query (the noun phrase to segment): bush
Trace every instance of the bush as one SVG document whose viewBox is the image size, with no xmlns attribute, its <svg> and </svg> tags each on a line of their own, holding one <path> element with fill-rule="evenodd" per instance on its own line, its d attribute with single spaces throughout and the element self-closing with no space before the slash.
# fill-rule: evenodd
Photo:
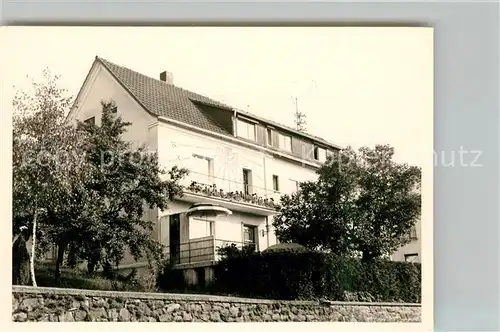
<svg viewBox="0 0 500 332">
<path fill-rule="evenodd" d="M 340 301 L 353 301 L 420 302 L 421 296 L 421 270 L 419 264 L 379 260 L 371 262 L 363 262 L 357 259 L 336 257 L 334 255 L 316 252 L 264 252 L 247 255 L 235 255 L 222 260 L 216 267 L 216 277 L 214 288 L 218 293 L 233 294 L 250 297 L 259 297 L 290 300 L 297 299 L 312 300 L 321 298 Z"/>
<path fill-rule="evenodd" d="M 307 248 L 299 244 L 293 243 L 280 243 L 269 247 L 263 251 L 266 252 L 297 252 L 295 253 L 303 252 L 307 252 L 311 251 Z"/>
<path fill-rule="evenodd" d="M 182 290 L 184 287 L 184 278 L 181 270 L 177 269 L 174 269 L 175 263 L 168 261 L 159 275 L 157 281 L 159 289 L 163 291 L 170 290 Z"/>
<path fill-rule="evenodd" d="M 246 256 L 250 255 L 254 253 L 256 248 L 254 244 L 249 244 L 244 246 L 240 249 L 235 243 L 231 243 L 230 245 L 226 245 L 221 247 L 217 247 L 216 250 L 217 254 L 223 259 L 237 257 L 242 256 Z"/>
</svg>

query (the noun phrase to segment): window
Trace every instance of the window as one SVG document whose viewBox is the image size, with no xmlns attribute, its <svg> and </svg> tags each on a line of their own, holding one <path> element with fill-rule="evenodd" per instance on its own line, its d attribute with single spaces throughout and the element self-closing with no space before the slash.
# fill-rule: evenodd
<svg viewBox="0 0 500 332">
<path fill-rule="evenodd" d="M 250 140 L 254 141 L 256 140 L 255 131 L 255 125 L 251 123 L 245 121 L 239 120 L 237 120 L 237 135 L 240 137 Z"/>
<path fill-rule="evenodd" d="M 84 121 L 85 123 L 95 125 L 95 117 L 91 117 L 89 118 Z"/>
<path fill-rule="evenodd" d="M 244 245 L 252 244 L 256 244 L 256 231 L 257 227 L 256 226 L 248 225 L 243 225 L 243 241 Z"/>
<path fill-rule="evenodd" d="M 277 192 L 279 191 L 279 177 L 277 175 L 273 175 L 273 190 Z"/>
<path fill-rule="evenodd" d="M 296 191 L 299 191 L 300 187 L 300 185 L 299 181 L 298 181 L 291 179 L 289 180 L 291 181 L 293 185 L 293 189 L 294 187 Z"/>
<path fill-rule="evenodd" d="M 206 184 L 212 184 L 214 172 L 213 167 L 213 159 L 195 154 L 193 154 L 192 162 L 190 164 L 191 180 L 199 182 Z"/>
<path fill-rule="evenodd" d="M 272 129 L 268 128 L 267 131 L 267 143 L 270 147 L 271 146 L 273 145 L 272 134 Z"/>
<path fill-rule="evenodd" d="M 286 135 L 280 134 L 279 135 L 279 145 L 280 149 L 291 152 L 292 150 L 291 145 L 291 137 Z"/>
<path fill-rule="evenodd" d="M 405 254 L 405 256 L 404 254 L 405 262 L 418 262 L 418 255 L 417 253 L 414 253 L 410 254 Z"/>
<path fill-rule="evenodd" d="M 210 220 L 199 218 L 195 218 L 193 217 L 189 219 L 189 238 L 192 239 L 200 238 L 210 236 L 214 236 L 214 222 Z"/>
<path fill-rule="evenodd" d="M 252 175 L 251 170 L 245 169 L 243 169 L 243 180 L 244 192 L 247 196 L 248 195 L 252 194 Z"/>
<path fill-rule="evenodd" d="M 417 234 L 417 230 L 415 226 L 413 226 L 410 230 L 410 239 L 413 240 L 417 240 L 418 238 Z"/>
<path fill-rule="evenodd" d="M 322 162 L 326 161 L 326 157 L 327 153 L 326 149 L 321 148 L 317 146 L 315 146 L 313 152 L 313 156 L 314 160 L 316 160 Z"/>
<path fill-rule="evenodd" d="M 326 160 L 326 149 L 320 148 L 318 149 L 319 159 L 317 159 L 321 162 L 325 162 Z"/>
</svg>

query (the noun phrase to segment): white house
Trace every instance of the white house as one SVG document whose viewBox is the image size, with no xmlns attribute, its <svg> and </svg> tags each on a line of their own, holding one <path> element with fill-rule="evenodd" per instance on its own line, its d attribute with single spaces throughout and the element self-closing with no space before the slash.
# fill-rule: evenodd
<svg viewBox="0 0 500 332">
<path fill-rule="evenodd" d="M 138 145 L 145 145 L 158 153 L 160 164 L 167 168 L 177 165 L 190 169 L 191 173 L 184 181 L 185 189 L 184 196 L 170 203 L 168 211 L 148 210 L 145 216 L 156 223 L 156 230 L 152 236 L 169 248 L 168 254 L 185 270 L 185 274 L 192 283 L 200 278 L 209 280 L 211 273 L 210 267 L 217 259 L 216 248 L 233 242 L 240 247 L 246 244 L 254 244 L 258 251 L 277 243 L 271 224 L 275 210 L 272 202 L 278 200 L 281 194 L 295 192 L 300 181 L 315 180 L 317 176 L 315 172 L 328 155 L 341 147 L 317 137 L 236 109 L 222 103 L 175 86 L 170 73 L 163 72 L 155 79 L 96 57 L 68 117 L 69 120 L 94 121 L 99 125 L 102 100 L 113 100 L 117 105 L 120 116 L 131 125 L 124 138 Z M 130 258 L 124 262 L 124 267 L 138 267 L 142 263 L 136 263 Z M 210 204 L 214 206 L 199 206 L 199 204 Z M 224 210 L 223 215 L 215 210 Z"/>
<path fill-rule="evenodd" d="M 217 260 L 216 248 L 233 242 L 240 247 L 246 244 L 254 244 L 257 250 L 263 250 L 277 242 L 271 224 L 275 210 L 272 202 L 278 200 L 281 194 L 296 191 L 299 182 L 316 179 L 316 170 L 326 159 L 327 155 L 341 147 L 319 138 L 231 107 L 222 103 L 175 86 L 170 73 L 162 72 L 156 80 L 96 56 L 68 118 L 69 120 L 94 121 L 99 125 L 102 100 L 112 100 L 117 104 L 119 113 L 124 120 L 132 124 L 124 137 L 138 146 L 144 144 L 152 150 L 157 151 L 161 165 L 167 168 L 177 165 L 187 168 L 192 172 L 182 181 L 186 188 L 183 196 L 170 204 L 167 211 L 149 210 L 145 217 L 155 221 L 157 225 L 154 237 L 169 248 L 169 255 L 185 268 L 205 267 Z M 199 203 L 217 205 L 213 208 L 204 206 L 206 214 L 191 206 Z M 226 209 L 226 214 L 216 214 L 213 209 Z M 130 258 L 123 265 L 132 267 L 133 262 Z"/>
</svg>

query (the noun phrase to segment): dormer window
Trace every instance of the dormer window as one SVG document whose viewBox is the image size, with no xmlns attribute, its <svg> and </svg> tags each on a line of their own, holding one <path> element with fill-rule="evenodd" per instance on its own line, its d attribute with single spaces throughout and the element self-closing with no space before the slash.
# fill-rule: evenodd
<svg viewBox="0 0 500 332">
<path fill-rule="evenodd" d="M 279 147 L 280 149 L 285 151 L 290 152 L 292 151 L 292 146 L 291 137 L 287 135 L 281 134 L 278 135 L 279 139 Z"/>
<path fill-rule="evenodd" d="M 270 147 L 271 146 L 273 145 L 272 134 L 272 130 L 271 128 L 267 128 L 267 143 Z"/>
<path fill-rule="evenodd" d="M 245 139 L 254 141 L 256 140 L 255 129 L 255 124 L 239 119 L 237 121 L 237 136 Z"/>
<path fill-rule="evenodd" d="M 317 146 L 314 146 L 313 155 L 313 159 L 320 162 L 325 162 L 326 160 L 326 152 L 327 154 L 327 150 Z"/>
</svg>

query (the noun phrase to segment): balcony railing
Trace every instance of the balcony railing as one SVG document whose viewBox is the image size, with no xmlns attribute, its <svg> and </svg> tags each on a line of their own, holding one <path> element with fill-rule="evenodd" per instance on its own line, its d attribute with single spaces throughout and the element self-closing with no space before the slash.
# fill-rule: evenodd
<svg viewBox="0 0 500 332">
<path fill-rule="evenodd" d="M 279 201 L 280 193 L 273 190 L 270 190 L 253 185 L 199 173 L 191 172 L 190 174 L 190 178 L 186 180 L 184 187 L 188 192 L 210 196 L 232 201 L 253 204 L 269 208 L 274 209 Z"/>
<path fill-rule="evenodd" d="M 167 247 L 165 253 L 169 260 L 171 262 L 175 264 L 185 264 L 220 261 L 221 256 L 218 252 L 218 249 L 226 247 L 232 247 L 240 250 L 246 246 L 252 246 L 256 249 L 255 244 L 228 240 L 216 239 L 212 236 L 208 236 L 206 237 L 192 239 L 187 242 L 181 243 L 177 246 L 171 246 Z"/>
</svg>

